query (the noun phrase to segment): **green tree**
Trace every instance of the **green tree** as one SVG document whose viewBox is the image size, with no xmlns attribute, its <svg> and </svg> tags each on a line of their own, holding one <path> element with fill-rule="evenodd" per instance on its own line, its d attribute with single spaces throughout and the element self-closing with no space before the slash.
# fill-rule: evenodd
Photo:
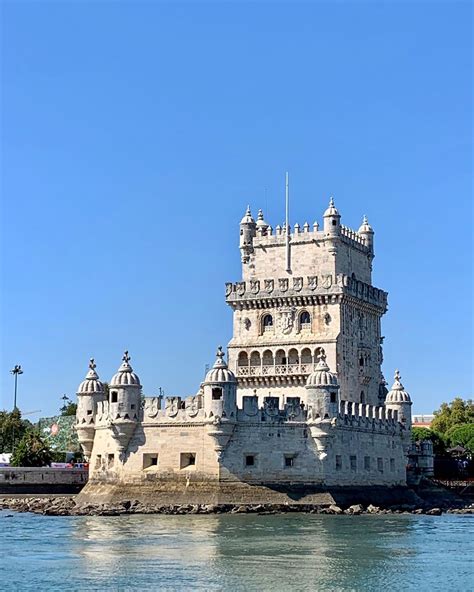
<svg viewBox="0 0 474 592">
<path fill-rule="evenodd" d="M 11 459 L 11 466 L 20 467 L 38 467 L 47 466 L 52 462 L 53 456 L 49 446 L 43 441 L 38 432 L 33 430 L 24 434 L 24 435 L 16 447 Z"/>
<path fill-rule="evenodd" d="M 450 403 L 443 403 L 440 408 L 440 409 L 434 412 L 435 416 L 430 426 L 432 430 L 444 435 L 447 433 L 450 428 L 464 424 L 474 424 L 474 402 L 471 400 L 464 400 L 458 396 Z"/>
<path fill-rule="evenodd" d="M 32 429 L 32 424 L 27 420 L 22 420 L 20 410 L 17 408 L 10 412 L 4 410 L 0 412 L 0 453 L 11 453 L 13 450 L 13 440 L 17 443 L 21 440 L 25 433 Z"/>
<path fill-rule="evenodd" d="M 60 412 L 61 416 L 75 416 L 77 411 L 77 404 L 73 402 L 70 398 L 65 395 L 62 398 L 64 402 L 63 406 L 60 408 Z"/>
<path fill-rule="evenodd" d="M 453 427 L 449 429 L 446 433 L 446 439 L 449 445 L 453 447 L 458 445 L 462 446 L 468 450 L 472 453 L 474 453 L 474 422 L 469 424 L 461 424 Z"/>
<path fill-rule="evenodd" d="M 431 429 L 423 427 L 413 427 L 411 436 L 413 441 L 430 440 L 433 442 L 433 449 L 435 454 L 441 455 L 445 454 L 446 446 L 444 439 L 440 434 L 436 432 Z"/>
</svg>

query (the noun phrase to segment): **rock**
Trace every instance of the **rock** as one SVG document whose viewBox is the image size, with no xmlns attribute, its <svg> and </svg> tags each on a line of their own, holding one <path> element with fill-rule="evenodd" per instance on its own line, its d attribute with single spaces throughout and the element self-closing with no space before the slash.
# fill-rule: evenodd
<svg viewBox="0 0 474 592">
<path fill-rule="evenodd" d="M 438 516 L 442 514 L 442 510 L 439 508 L 432 508 L 426 512 L 427 515 Z"/>
<path fill-rule="evenodd" d="M 371 514 L 376 514 L 380 513 L 380 507 L 375 506 L 371 504 L 367 507 L 367 512 Z"/>
<path fill-rule="evenodd" d="M 364 511 L 364 507 L 360 504 L 356 504 L 351 506 L 345 511 L 345 513 L 353 515 L 359 515 Z"/>
<path fill-rule="evenodd" d="M 330 511 L 327 513 L 338 515 L 343 513 L 343 510 L 338 506 L 333 504 L 331 505 L 330 505 L 328 509 Z"/>
</svg>

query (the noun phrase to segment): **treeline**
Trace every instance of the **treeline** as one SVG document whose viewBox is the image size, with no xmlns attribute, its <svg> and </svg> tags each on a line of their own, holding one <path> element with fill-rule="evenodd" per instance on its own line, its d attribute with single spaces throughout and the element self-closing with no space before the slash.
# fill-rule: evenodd
<svg viewBox="0 0 474 592">
<path fill-rule="evenodd" d="M 457 447 L 463 447 L 470 455 L 474 454 L 474 403 L 471 399 L 465 400 L 457 396 L 451 403 L 443 403 L 438 411 L 433 412 L 435 416 L 431 424 L 430 428 L 420 427 L 414 427 L 412 430 L 412 436 L 413 440 L 430 440 L 433 442 L 434 452 L 439 455 L 446 455 L 450 449 Z"/>
</svg>

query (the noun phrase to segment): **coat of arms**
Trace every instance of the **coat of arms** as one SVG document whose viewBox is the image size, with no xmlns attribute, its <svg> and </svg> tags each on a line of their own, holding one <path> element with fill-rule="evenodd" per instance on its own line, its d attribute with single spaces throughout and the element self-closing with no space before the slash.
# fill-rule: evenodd
<svg viewBox="0 0 474 592">
<path fill-rule="evenodd" d="M 145 398 L 145 415 L 150 418 L 155 418 L 158 414 L 159 409 L 160 407 L 159 402 L 159 398 L 157 397 L 152 397 L 150 398 Z"/>
<path fill-rule="evenodd" d="M 178 413 L 180 406 L 180 397 L 167 397 L 166 400 L 165 411 L 166 409 L 166 415 L 170 417 L 175 417 Z"/>
<path fill-rule="evenodd" d="M 279 316 L 278 320 L 279 326 L 281 330 L 284 334 L 290 334 L 294 326 L 296 313 L 296 309 L 293 307 L 289 308 L 279 308 Z"/>
<path fill-rule="evenodd" d="M 265 289 L 267 292 L 268 293 L 272 293 L 274 289 L 274 280 L 272 279 L 267 279 L 269 280 L 264 280 L 265 288 Z"/>
<path fill-rule="evenodd" d="M 250 291 L 254 294 L 258 294 L 260 290 L 260 281 L 258 280 L 251 280 L 250 283 Z"/>
<path fill-rule="evenodd" d="M 287 291 L 289 286 L 289 282 L 287 278 L 281 278 L 283 279 L 279 279 L 279 287 L 280 291 L 285 292 Z"/>
<path fill-rule="evenodd" d="M 314 290 L 317 288 L 317 276 L 308 276 L 308 285 L 309 289 Z"/>
<path fill-rule="evenodd" d="M 331 275 L 327 275 L 323 277 L 322 283 L 322 287 L 326 289 L 328 289 L 331 287 L 332 283 L 332 277 Z"/>
</svg>

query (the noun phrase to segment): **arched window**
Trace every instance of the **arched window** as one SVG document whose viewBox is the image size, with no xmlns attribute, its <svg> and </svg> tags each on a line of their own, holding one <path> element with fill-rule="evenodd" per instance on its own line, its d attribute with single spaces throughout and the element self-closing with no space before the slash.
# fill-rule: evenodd
<svg viewBox="0 0 474 592">
<path fill-rule="evenodd" d="M 273 366 L 274 363 L 273 354 L 270 350 L 266 350 L 263 352 L 262 361 L 264 366 Z"/>
<path fill-rule="evenodd" d="M 359 366 L 362 367 L 364 366 L 364 360 L 363 356 L 360 356 L 359 361 Z"/>
<path fill-rule="evenodd" d="M 262 320 L 262 325 L 263 331 L 268 331 L 273 329 L 273 319 L 272 315 L 268 314 L 265 314 Z"/>
<path fill-rule="evenodd" d="M 300 326 L 303 328 L 309 327 L 311 323 L 311 319 L 310 315 L 308 311 L 302 311 L 300 315 Z"/>
<path fill-rule="evenodd" d="M 365 398 L 365 394 L 364 391 L 361 391 L 360 396 L 360 402 L 361 404 L 365 404 L 366 402 Z"/>
<path fill-rule="evenodd" d="M 261 361 L 260 354 L 258 351 L 254 351 L 251 353 L 250 360 L 250 366 L 259 366 L 261 365 Z"/>
<path fill-rule="evenodd" d="M 245 351 L 241 351 L 238 356 L 238 366 L 248 366 L 249 364 L 248 355 Z"/>
</svg>

